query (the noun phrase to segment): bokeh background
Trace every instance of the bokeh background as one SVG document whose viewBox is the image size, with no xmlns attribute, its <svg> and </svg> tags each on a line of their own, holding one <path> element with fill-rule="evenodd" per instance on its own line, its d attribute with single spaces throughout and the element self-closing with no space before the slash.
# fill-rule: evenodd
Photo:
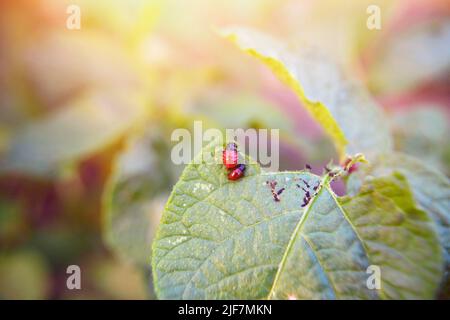
<svg viewBox="0 0 450 320">
<path fill-rule="evenodd" d="M 364 0 L 230 0 L 222 1 L 200 0 L 123 1 L 117 0 L 0 0 L 0 299 L 154 299 L 150 270 L 150 245 L 165 202 L 182 169 L 170 162 L 171 134 L 176 127 L 192 130 L 193 120 L 202 120 L 205 128 L 279 128 L 281 136 L 280 169 L 302 169 L 307 161 L 318 174 L 330 158 L 337 158 L 332 144 L 295 98 L 266 68 L 219 37 L 214 29 L 229 25 L 245 25 L 267 32 L 283 40 L 316 47 L 333 58 L 364 83 L 388 115 L 397 149 L 414 155 L 450 175 L 449 121 L 450 117 L 450 3 L 445 0 L 404 0 L 394 1 Z M 68 290 L 66 268 L 72 264 L 80 265 L 82 273 L 82 290 Z M 369 30 L 366 26 L 368 5 L 378 5 L 381 10 L 381 30 Z M 81 11 L 81 29 L 72 31 L 66 27 L 68 5 L 78 5 Z M 336 184 L 337 194 L 345 194 L 343 184 Z"/>
</svg>

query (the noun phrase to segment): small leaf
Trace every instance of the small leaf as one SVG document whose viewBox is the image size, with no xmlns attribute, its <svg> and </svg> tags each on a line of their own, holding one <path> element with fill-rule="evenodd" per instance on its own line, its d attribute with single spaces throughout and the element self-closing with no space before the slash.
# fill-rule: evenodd
<svg viewBox="0 0 450 320">
<path fill-rule="evenodd" d="M 398 172 L 405 176 L 410 186 L 416 202 L 424 210 L 430 215 L 434 222 L 442 245 L 444 249 L 444 257 L 447 267 L 447 272 L 450 271 L 450 182 L 443 174 L 432 168 L 427 167 L 425 164 L 414 158 L 400 153 L 392 153 L 394 154 L 383 155 L 362 172 L 359 177 L 355 175 L 352 179 L 350 187 L 353 191 L 358 189 L 358 184 L 357 180 L 361 179 L 361 175 L 368 175 L 378 177 L 389 176 L 394 172 Z"/>
<path fill-rule="evenodd" d="M 153 247 L 153 272 L 156 291 L 159 297 L 165 299 L 285 299 L 289 298 L 330 299 L 423 298 L 433 298 L 442 275 L 442 258 L 438 240 L 426 214 L 416 208 L 404 178 L 398 175 L 368 182 L 357 197 L 337 199 L 328 184 L 328 177 L 323 179 L 308 172 L 261 173 L 259 165 L 249 164 L 244 178 L 236 182 L 228 182 L 225 168 L 220 162 L 220 149 L 211 144 L 187 167 L 173 190 L 165 209 Z M 377 264 L 381 270 L 381 290 L 370 290 L 367 285 L 367 267 Z M 203 155 L 214 155 L 215 164 L 202 160 Z M 311 199 L 306 206 L 302 206 L 308 191 Z"/>
<path fill-rule="evenodd" d="M 251 29 L 239 28 L 222 29 L 221 34 L 236 43 L 239 48 L 262 61 L 285 83 L 294 91 L 302 103 L 317 121 L 321 124 L 325 131 L 333 140 L 342 160 L 346 154 L 364 153 L 370 160 L 374 154 L 391 150 L 391 140 L 388 129 L 380 109 L 362 86 L 347 77 L 334 63 L 310 48 L 295 50 L 272 38 Z"/>
<path fill-rule="evenodd" d="M 432 225 L 432 221 L 425 212 L 417 208 L 406 178 L 399 174 L 391 175 L 367 181 L 362 187 L 359 194 L 355 197 L 346 196 L 338 200 L 348 217 L 363 240 L 372 264 L 381 266 L 382 289 L 379 295 L 384 298 L 403 299 L 433 298 L 442 276 L 442 266 L 443 260 L 437 236 Z"/>
</svg>

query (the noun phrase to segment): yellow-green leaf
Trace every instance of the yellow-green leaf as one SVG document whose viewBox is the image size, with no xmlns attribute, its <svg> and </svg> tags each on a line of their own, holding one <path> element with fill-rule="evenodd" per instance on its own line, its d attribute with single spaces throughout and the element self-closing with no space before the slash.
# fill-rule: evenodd
<svg viewBox="0 0 450 320">
<path fill-rule="evenodd" d="M 353 79 L 349 78 L 336 64 L 323 55 L 311 48 L 292 48 L 287 45 L 259 32 L 245 28 L 231 28 L 221 29 L 221 35 L 233 41 L 239 48 L 262 61 L 286 84 L 293 90 L 303 104 L 312 115 L 322 126 L 325 131 L 333 140 L 342 160 L 346 154 L 364 153 L 369 160 L 377 153 L 386 151 L 391 149 L 391 139 L 387 125 L 383 118 L 383 114 L 365 89 Z"/>
</svg>

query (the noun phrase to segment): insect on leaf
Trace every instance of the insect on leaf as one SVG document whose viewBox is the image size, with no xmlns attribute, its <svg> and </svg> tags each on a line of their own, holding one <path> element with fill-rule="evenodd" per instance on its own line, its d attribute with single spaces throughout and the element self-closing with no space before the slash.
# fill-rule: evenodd
<svg viewBox="0 0 450 320">
<path fill-rule="evenodd" d="M 367 182 L 356 197 L 337 198 L 329 186 L 327 177 L 323 178 L 304 171 L 296 172 L 262 173 L 257 164 L 248 164 L 244 178 L 232 182 L 227 179 L 226 170 L 220 161 L 222 146 L 208 145 L 184 171 L 167 202 L 153 246 L 152 266 L 156 291 L 161 299 L 323 299 L 433 298 L 442 275 L 442 255 L 437 237 L 426 213 L 416 208 L 407 184 L 400 174 Z M 372 265 L 380 266 L 381 274 L 381 290 L 369 290 L 367 268 Z M 307 206 L 301 207 L 308 191 L 310 195 Z M 211 156 L 215 161 L 205 161 L 203 155 Z"/>
</svg>

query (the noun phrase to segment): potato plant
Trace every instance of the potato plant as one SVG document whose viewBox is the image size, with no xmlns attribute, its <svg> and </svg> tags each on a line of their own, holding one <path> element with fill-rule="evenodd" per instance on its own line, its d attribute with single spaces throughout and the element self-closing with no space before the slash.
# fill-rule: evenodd
<svg viewBox="0 0 450 320">
<path fill-rule="evenodd" d="M 213 143 L 205 147 L 194 162 L 188 165 L 175 185 L 165 207 L 152 247 L 152 267 L 156 295 L 162 299 L 434 299 L 448 280 L 450 219 L 450 191 L 448 179 L 444 175 L 409 156 L 394 152 L 385 116 L 362 86 L 346 76 L 335 64 L 313 50 L 291 47 L 257 31 L 241 28 L 221 29 L 220 34 L 231 40 L 241 49 L 265 63 L 283 82 L 291 88 L 333 141 L 343 164 L 329 169 L 321 177 L 306 171 L 286 172 L 264 172 L 257 163 L 248 165 L 245 176 L 237 181 L 228 181 L 226 168 L 220 162 L 222 145 Z M 343 177 L 347 183 L 348 195 L 339 198 L 331 188 L 330 181 Z M 374 289 L 368 283 L 372 266 L 379 268 L 381 285 Z M 217 161 L 213 165 L 202 160 L 205 154 L 212 155 Z M 284 189 L 277 200 L 273 195 L 273 186 Z M 350 167 L 363 160 L 356 173 L 349 174 Z"/>
</svg>

